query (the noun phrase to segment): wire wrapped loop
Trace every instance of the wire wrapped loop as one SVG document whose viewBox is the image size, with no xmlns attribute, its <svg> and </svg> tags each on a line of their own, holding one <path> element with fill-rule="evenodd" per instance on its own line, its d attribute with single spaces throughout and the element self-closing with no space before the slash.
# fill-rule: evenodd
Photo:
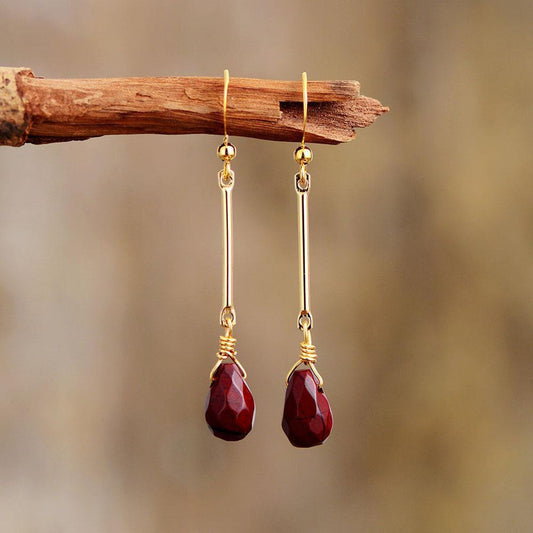
<svg viewBox="0 0 533 533">
<path fill-rule="evenodd" d="M 226 306 L 221 309 L 220 316 L 220 325 L 224 328 L 229 328 L 231 331 L 236 324 L 236 312 L 234 307 L 231 304 L 230 306 Z"/>
<path fill-rule="evenodd" d="M 220 189 L 225 190 L 232 190 L 234 185 L 235 175 L 233 170 L 231 170 L 230 162 L 224 162 L 224 168 L 218 172 L 218 182 Z"/>
<path fill-rule="evenodd" d="M 298 324 L 298 328 L 306 334 L 313 328 L 313 318 L 311 312 L 306 310 L 304 310 L 299 313 L 297 324 Z"/>
<path fill-rule="evenodd" d="M 307 328 L 304 333 L 305 335 L 304 340 L 300 345 L 300 353 L 299 358 L 291 368 L 286 378 L 286 383 L 287 385 L 292 375 L 300 365 L 304 364 L 304 365 L 308 366 L 316 378 L 318 382 L 319 389 L 322 389 L 324 381 L 316 367 L 317 355 L 315 346 L 311 342 L 309 330 Z"/>
<path fill-rule="evenodd" d="M 244 368 L 237 358 L 237 353 L 235 349 L 236 339 L 231 336 L 231 328 L 227 328 L 225 335 L 219 337 L 219 350 L 216 355 L 217 356 L 217 360 L 210 373 L 210 381 L 213 381 L 217 370 L 224 361 L 229 358 L 235 363 L 244 379 L 246 379 L 247 375 Z"/>
<path fill-rule="evenodd" d="M 306 170 L 305 165 L 302 165 L 300 171 L 296 173 L 294 177 L 295 179 L 295 188 L 297 193 L 300 194 L 308 193 L 310 189 L 311 183 L 311 176 Z"/>
</svg>

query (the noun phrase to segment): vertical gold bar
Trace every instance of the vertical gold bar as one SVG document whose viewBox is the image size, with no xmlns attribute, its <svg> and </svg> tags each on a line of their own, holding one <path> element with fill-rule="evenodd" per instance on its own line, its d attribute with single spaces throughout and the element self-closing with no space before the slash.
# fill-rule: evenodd
<svg viewBox="0 0 533 533">
<path fill-rule="evenodd" d="M 309 270 L 309 220 L 308 197 L 307 191 L 303 192 L 298 192 L 298 201 L 299 239 L 299 266 L 300 288 L 300 310 L 310 312 Z"/>
<path fill-rule="evenodd" d="M 230 308 L 233 304 L 233 220 L 232 197 L 232 186 L 222 188 L 222 203 L 223 249 L 223 259 L 224 263 L 223 274 L 223 308 Z"/>
</svg>

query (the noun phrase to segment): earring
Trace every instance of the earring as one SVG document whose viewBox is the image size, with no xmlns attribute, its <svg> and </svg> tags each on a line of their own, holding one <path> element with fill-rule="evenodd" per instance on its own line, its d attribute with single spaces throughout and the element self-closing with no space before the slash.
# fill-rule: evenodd
<svg viewBox="0 0 533 533">
<path fill-rule="evenodd" d="M 219 350 L 217 354 L 217 361 L 210 373 L 210 386 L 206 402 L 205 417 L 208 425 L 215 436 L 227 441 L 237 441 L 242 439 L 252 430 L 255 414 L 255 406 L 253 397 L 249 388 L 245 381 L 246 373 L 238 359 L 235 349 L 236 340 L 232 335 L 236 320 L 236 313 L 233 304 L 233 256 L 232 193 L 235 175 L 230 166 L 230 162 L 236 155 L 236 147 L 229 142 L 226 117 L 228 88 L 229 84 L 229 70 L 224 70 L 223 116 L 224 124 L 224 141 L 218 148 L 218 156 L 224 163 L 223 169 L 218 174 L 218 184 L 222 193 L 222 205 L 224 264 L 223 305 L 220 315 L 220 323 L 226 332 L 219 339 Z"/>
<path fill-rule="evenodd" d="M 310 309 L 309 294 L 309 219 L 308 196 L 311 184 L 311 177 L 305 167 L 313 158 L 312 150 L 305 145 L 305 132 L 307 120 L 307 75 L 304 71 L 302 75 L 303 95 L 303 129 L 301 146 L 296 149 L 294 155 L 296 162 L 300 164 L 300 170 L 295 176 L 295 185 L 298 201 L 300 309 L 298 320 L 298 327 L 303 333 L 303 341 L 300 345 L 300 356 L 287 375 L 286 382 L 287 386 L 282 423 L 282 427 L 290 442 L 297 447 L 307 448 L 321 444 L 328 438 L 333 424 L 332 413 L 326 396 L 323 390 L 323 380 L 316 367 L 317 354 L 311 339 L 311 330 L 313 326 L 313 319 Z"/>
</svg>

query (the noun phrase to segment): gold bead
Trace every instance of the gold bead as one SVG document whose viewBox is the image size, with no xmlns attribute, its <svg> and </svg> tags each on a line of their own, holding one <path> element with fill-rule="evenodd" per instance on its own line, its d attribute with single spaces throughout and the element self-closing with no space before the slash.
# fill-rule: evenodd
<svg viewBox="0 0 533 533">
<path fill-rule="evenodd" d="M 294 153 L 294 157 L 297 163 L 302 164 L 306 164 L 313 160 L 313 155 L 312 151 L 309 147 L 305 146 L 301 146 L 296 149 Z"/>
<path fill-rule="evenodd" d="M 231 161 L 236 155 L 236 147 L 230 143 L 226 144 L 225 145 L 224 143 L 219 146 L 217 150 L 217 154 L 220 159 L 224 161 Z"/>
</svg>

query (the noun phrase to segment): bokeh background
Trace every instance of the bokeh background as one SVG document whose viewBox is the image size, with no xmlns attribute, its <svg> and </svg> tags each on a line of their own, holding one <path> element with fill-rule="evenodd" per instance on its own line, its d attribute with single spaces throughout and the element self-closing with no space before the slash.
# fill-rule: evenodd
<svg viewBox="0 0 533 533">
<path fill-rule="evenodd" d="M 392 110 L 346 146 L 313 146 L 311 213 L 312 297 L 319 362 L 335 417 L 334 433 L 324 446 L 308 450 L 292 449 L 280 428 L 285 374 L 297 355 L 300 336 L 295 327 L 298 303 L 293 145 L 237 138 L 235 206 L 237 339 L 257 405 L 256 429 L 241 443 L 226 443 L 211 437 L 203 418 L 204 399 L 217 346 L 221 282 L 221 239 L 216 136 L 120 136 L 54 145 L 0 149 L 0 530 L 7 533 L 110 532 L 530 532 L 533 526 L 533 334 L 533 203 L 531 133 L 532 76 L 531 1 L 480 0 L 246 1 L 5 1 L 0 5 L 2 65 L 31 67 L 38 76 L 57 77 L 220 75 L 227 66 L 233 76 L 296 79 L 306 69 L 311 79 L 359 79 L 364 94 L 378 98 Z"/>
</svg>

